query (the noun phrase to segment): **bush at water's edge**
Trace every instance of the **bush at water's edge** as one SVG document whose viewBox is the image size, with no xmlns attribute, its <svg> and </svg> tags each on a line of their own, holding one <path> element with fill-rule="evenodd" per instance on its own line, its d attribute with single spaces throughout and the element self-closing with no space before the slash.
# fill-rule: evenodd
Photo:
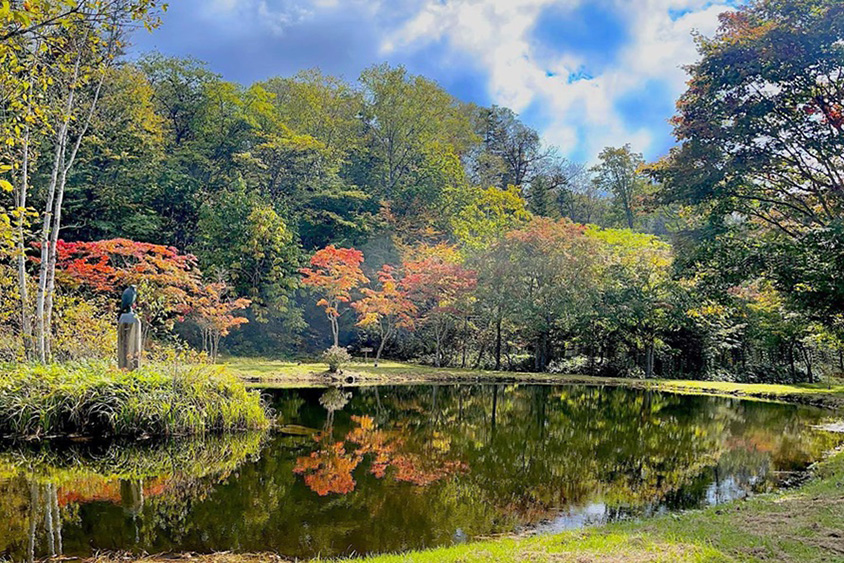
<svg viewBox="0 0 844 563">
<path fill-rule="evenodd" d="M 93 436 L 178 435 L 266 428 L 269 421 L 258 393 L 247 390 L 238 378 L 219 366 L 193 365 L 149 365 L 133 372 L 125 372 L 106 362 L 76 362 L 50 365 L 14 364 L 0 365 L 0 434 L 15 437 L 68 435 L 73 434 Z"/>
</svg>

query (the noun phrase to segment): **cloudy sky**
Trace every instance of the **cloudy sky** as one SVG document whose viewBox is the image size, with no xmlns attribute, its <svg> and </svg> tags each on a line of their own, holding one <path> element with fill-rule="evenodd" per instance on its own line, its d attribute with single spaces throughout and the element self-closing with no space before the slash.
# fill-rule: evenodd
<svg viewBox="0 0 844 563">
<path fill-rule="evenodd" d="M 165 54 L 198 57 L 226 79 L 248 84 L 275 75 L 288 75 L 312 66 L 353 81 L 363 68 L 382 61 L 405 65 L 412 72 L 431 77 L 460 99 L 486 105 L 493 103 L 510 107 L 569 158 L 592 162 L 603 146 L 628 143 L 651 159 L 663 155 L 672 142 L 669 124 L 676 98 L 684 89 L 685 76 L 681 66 L 696 60 L 692 32 L 712 35 L 717 25 L 717 15 L 742 0 L 172 0 L 161 27 L 152 33 L 139 32 L 134 39 L 135 53 L 156 49 Z"/>
</svg>

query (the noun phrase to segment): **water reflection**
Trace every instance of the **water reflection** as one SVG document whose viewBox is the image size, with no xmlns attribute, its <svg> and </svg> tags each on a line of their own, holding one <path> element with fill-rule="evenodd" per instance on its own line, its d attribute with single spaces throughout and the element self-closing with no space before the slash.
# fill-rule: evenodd
<svg viewBox="0 0 844 563">
<path fill-rule="evenodd" d="M 88 506 L 105 505 L 120 509 L 121 517 L 107 523 L 108 529 L 122 523 L 120 545 L 128 549 L 143 544 L 150 522 L 165 521 L 176 527 L 188 517 L 190 504 L 203 498 L 217 485 L 225 481 L 243 463 L 258 456 L 264 437 L 259 434 L 243 434 L 235 436 L 159 442 L 146 444 L 113 442 L 102 446 L 85 443 L 54 443 L 37 446 L 22 444 L 7 447 L 0 457 L 0 543 L 5 556 L 15 560 L 33 561 L 38 558 L 78 553 L 78 528 L 88 526 L 84 512 Z M 70 549 L 66 551 L 64 537 L 67 531 L 71 534 Z M 151 520 L 144 521 L 147 512 L 156 514 Z"/>
<path fill-rule="evenodd" d="M 41 448 L 11 447 L 0 453 L 0 552 L 17 561 L 57 554 L 84 556 L 97 549 L 148 551 L 274 551 L 293 557 L 395 551 L 456 543 L 478 536 L 527 529 L 551 531 L 717 503 L 776 486 L 781 476 L 805 467 L 841 438 L 811 429 L 825 414 L 816 409 L 706 397 L 678 396 L 610 388 L 460 385 L 320 390 L 275 391 L 272 400 L 281 430 L 271 436 L 240 436 L 133 446 L 114 444 L 99 447 L 53 444 Z"/>
</svg>

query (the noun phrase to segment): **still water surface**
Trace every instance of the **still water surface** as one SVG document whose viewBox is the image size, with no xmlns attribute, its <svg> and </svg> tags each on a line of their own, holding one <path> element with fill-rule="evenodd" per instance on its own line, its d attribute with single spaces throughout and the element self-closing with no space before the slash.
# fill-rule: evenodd
<svg viewBox="0 0 844 563">
<path fill-rule="evenodd" d="M 0 449 L 0 554 L 17 561 L 50 555 L 85 556 L 96 550 L 165 551 L 275 551 L 290 557 L 330 556 L 404 550 L 452 544 L 476 537 L 522 530 L 552 531 L 723 502 L 776 487 L 838 443 L 842 437 L 811 429 L 828 414 L 816 409 L 777 404 L 596 387 L 458 385 L 272 391 L 268 398 L 280 422 L 282 432 L 139 444 L 50 444 L 39 447 L 6 445 Z"/>
</svg>

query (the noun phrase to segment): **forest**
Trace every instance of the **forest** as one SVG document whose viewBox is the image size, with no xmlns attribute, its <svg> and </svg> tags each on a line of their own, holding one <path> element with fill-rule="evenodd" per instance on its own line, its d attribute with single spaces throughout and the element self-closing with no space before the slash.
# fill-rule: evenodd
<svg viewBox="0 0 844 563">
<path fill-rule="evenodd" d="M 0 561 L 256 563 L 266 561 L 472 562 L 505 561 L 839 561 L 844 550 L 844 4 L 839 0 L 419 1 L 289 0 L 0 0 Z M 496 81 L 524 78 L 506 52 L 539 30 L 559 63 L 581 48 L 610 52 L 620 31 L 655 36 L 625 45 L 599 77 L 581 65 L 569 77 L 539 68 L 561 97 L 583 87 L 598 99 L 626 78 L 622 65 L 655 67 L 684 58 L 685 87 L 662 91 L 638 69 L 644 93 L 610 126 L 585 109 L 573 148 L 556 129 L 570 125 L 538 91 L 529 105 L 495 91 Z M 505 44 L 485 61 L 490 76 L 479 79 L 466 59 L 491 40 Z M 255 61 L 211 24 L 211 15 L 248 36 Z M 167 32 L 204 51 L 185 50 L 143 40 Z M 396 47 L 363 53 L 360 38 L 387 22 L 376 40 Z M 459 85 L 428 60 L 434 51 L 460 69 Z M 354 75 L 338 73 L 328 54 L 348 49 Z M 669 102 L 660 146 L 655 122 L 660 94 Z M 306 36 L 297 51 L 278 47 Z M 234 74 L 225 60 L 255 71 Z"/>
<path fill-rule="evenodd" d="M 295 358 L 316 357 L 328 347 L 433 365 L 503 370 L 759 382 L 814 382 L 844 368 L 844 161 L 844 7 L 837 0 L 761 0 L 722 15 L 716 36 L 697 38 L 698 60 L 686 68 L 690 79 L 672 120 L 676 144 L 662 159 L 649 163 L 621 139 L 590 163 L 570 161 L 505 106 L 481 107 L 455 98 L 435 82 L 388 63 L 368 67 L 356 80 L 343 80 L 315 68 L 246 85 L 226 81 L 200 60 L 156 54 L 126 55 L 131 33 L 155 28 L 164 14 L 157 0 L 63 1 L 33 0 L 0 6 L 0 131 L 0 357 L 5 361 L 63 361 L 114 356 L 114 321 L 122 290 L 135 284 L 149 358 L 217 358 L 217 354 Z"/>
</svg>

